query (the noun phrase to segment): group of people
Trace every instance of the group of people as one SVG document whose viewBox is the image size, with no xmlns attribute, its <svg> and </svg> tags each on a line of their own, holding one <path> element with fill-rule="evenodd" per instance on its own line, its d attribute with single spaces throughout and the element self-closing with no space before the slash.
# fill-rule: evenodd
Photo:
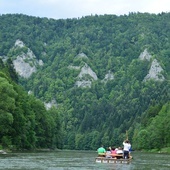
<svg viewBox="0 0 170 170">
<path fill-rule="evenodd" d="M 130 140 L 125 140 L 123 143 L 123 148 L 121 147 L 116 148 L 114 147 L 108 147 L 107 151 L 102 145 L 99 149 L 98 147 L 97 153 L 98 151 L 98 156 L 100 157 L 113 158 L 118 159 L 122 158 L 127 159 L 131 158 L 130 153 L 131 149 L 131 145 L 129 141 Z"/>
</svg>

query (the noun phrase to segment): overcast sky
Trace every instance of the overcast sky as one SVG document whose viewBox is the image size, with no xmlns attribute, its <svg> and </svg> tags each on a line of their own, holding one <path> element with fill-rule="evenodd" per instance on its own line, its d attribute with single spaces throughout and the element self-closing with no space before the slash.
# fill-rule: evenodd
<svg viewBox="0 0 170 170">
<path fill-rule="evenodd" d="M 58 19 L 65 18 L 63 19 L 70 18 L 80 18 L 83 16 L 92 15 L 99 14 L 97 15 L 109 14 L 113 14 L 120 15 L 127 14 L 130 12 L 146 12 L 153 13 L 170 12 L 170 0 L 0 0 L 0 14 L 5 14 L 9 13 L 13 14 L 15 13 L 24 14 L 32 16 L 36 16 L 43 17 Z"/>
</svg>

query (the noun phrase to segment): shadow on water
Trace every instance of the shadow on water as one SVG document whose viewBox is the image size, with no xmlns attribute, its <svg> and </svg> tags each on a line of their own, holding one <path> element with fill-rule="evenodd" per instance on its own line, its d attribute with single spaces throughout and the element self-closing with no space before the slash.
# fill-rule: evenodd
<svg viewBox="0 0 170 170">
<path fill-rule="evenodd" d="M 57 151 L 53 152 L 27 152 L 9 153 L 5 155 L 0 155 L 0 169 L 7 170 L 42 170 L 169 170 L 170 168 L 170 155 L 162 154 L 156 154 L 146 153 L 134 152 L 132 153 L 134 158 L 130 164 L 119 164 L 95 163 L 96 152 L 94 151 Z"/>
</svg>

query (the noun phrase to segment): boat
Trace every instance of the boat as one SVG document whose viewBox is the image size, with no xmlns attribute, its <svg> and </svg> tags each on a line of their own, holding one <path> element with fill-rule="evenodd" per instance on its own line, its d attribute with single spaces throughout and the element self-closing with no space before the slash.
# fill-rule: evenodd
<svg viewBox="0 0 170 170">
<path fill-rule="evenodd" d="M 101 157 L 96 157 L 95 160 L 96 163 L 111 163 L 118 164 L 116 163 L 121 164 L 129 164 L 130 163 L 132 159 L 131 158 L 127 159 L 120 158 L 120 159 L 111 158 Z"/>
</svg>

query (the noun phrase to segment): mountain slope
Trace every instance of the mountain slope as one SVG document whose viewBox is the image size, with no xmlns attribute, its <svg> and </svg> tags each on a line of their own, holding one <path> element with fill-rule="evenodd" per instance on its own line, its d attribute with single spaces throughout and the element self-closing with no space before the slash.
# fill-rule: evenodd
<svg viewBox="0 0 170 170">
<path fill-rule="evenodd" d="M 141 115 L 150 107 L 158 104 L 162 105 L 169 101 L 169 80 L 170 70 L 169 66 L 170 60 L 170 38 L 169 27 L 170 13 L 163 13 L 158 15 L 145 13 L 130 13 L 129 15 L 119 16 L 114 15 L 94 16 L 89 16 L 78 19 L 55 20 L 51 19 L 31 17 L 23 15 L 4 15 L 0 16 L 1 35 L 0 55 L 3 59 L 9 57 L 14 59 L 30 49 L 35 56 L 31 64 L 28 54 L 24 61 L 34 67 L 36 67 L 36 71 L 28 72 L 28 78 L 20 77 L 19 82 L 27 90 L 46 103 L 54 102 L 58 110 L 62 114 L 64 133 L 64 144 L 65 148 L 84 149 L 95 149 L 101 143 L 108 145 L 114 144 L 119 145 L 125 136 L 126 130 L 129 130 L 129 137 L 131 140 L 134 134 L 134 129 L 141 120 Z M 17 52 L 11 50 L 18 39 L 26 45 Z M 112 78 L 103 81 L 109 71 Z M 39 62 L 36 61 L 42 61 L 40 65 L 32 65 Z"/>
</svg>

